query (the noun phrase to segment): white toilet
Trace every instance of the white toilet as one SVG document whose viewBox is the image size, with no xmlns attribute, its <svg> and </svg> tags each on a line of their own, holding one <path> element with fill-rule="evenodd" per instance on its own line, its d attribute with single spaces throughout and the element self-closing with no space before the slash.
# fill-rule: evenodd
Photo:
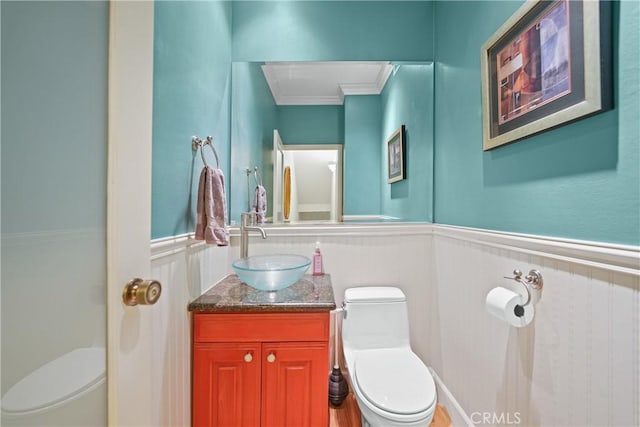
<svg viewBox="0 0 640 427">
<path fill-rule="evenodd" d="M 399 289 L 394 287 L 359 287 L 346 289 L 344 296 L 344 313 L 342 327 L 342 336 L 343 348 L 352 388 L 362 415 L 362 427 L 427 426 L 431 423 L 436 406 L 436 388 L 429 370 L 410 347 L 408 316 L 405 294 Z"/>
</svg>

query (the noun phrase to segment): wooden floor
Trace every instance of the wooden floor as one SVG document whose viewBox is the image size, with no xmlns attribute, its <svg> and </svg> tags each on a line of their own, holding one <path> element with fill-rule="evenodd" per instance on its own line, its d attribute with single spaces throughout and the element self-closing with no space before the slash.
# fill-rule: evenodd
<svg viewBox="0 0 640 427">
<path fill-rule="evenodd" d="M 329 427 L 361 427 L 361 416 L 355 398 L 351 392 L 339 408 L 330 404 L 329 420 L 330 418 Z M 438 404 L 430 427 L 451 427 L 451 421 L 445 408 L 439 405 Z"/>
<path fill-rule="evenodd" d="M 347 397 L 340 407 L 336 407 L 329 403 L 329 427 L 361 427 L 361 415 L 357 403 L 353 394 L 349 393 Z"/>
</svg>

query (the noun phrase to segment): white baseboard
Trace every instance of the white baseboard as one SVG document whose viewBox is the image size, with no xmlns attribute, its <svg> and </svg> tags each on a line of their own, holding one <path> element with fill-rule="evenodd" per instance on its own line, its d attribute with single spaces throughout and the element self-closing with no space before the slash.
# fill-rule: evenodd
<svg viewBox="0 0 640 427">
<path fill-rule="evenodd" d="M 455 398 L 432 368 L 430 366 L 429 369 L 435 382 L 437 391 L 438 404 L 442 406 L 446 409 L 451 420 L 451 425 L 454 427 L 473 427 L 475 426 L 464 410 L 459 404 Z"/>
</svg>

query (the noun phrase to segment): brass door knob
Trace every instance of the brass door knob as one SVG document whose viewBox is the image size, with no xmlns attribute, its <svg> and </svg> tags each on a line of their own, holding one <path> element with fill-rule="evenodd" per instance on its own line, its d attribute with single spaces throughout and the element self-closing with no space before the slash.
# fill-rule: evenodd
<svg viewBox="0 0 640 427">
<path fill-rule="evenodd" d="M 251 353 L 249 352 L 247 352 L 244 357 L 244 361 L 248 363 L 252 361 L 253 358 Z"/>
<path fill-rule="evenodd" d="M 161 283 L 155 280 L 144 280 L 140 278 L 134 278 L 125 285 L 122 296 L 124 304 L 129 306 L 142 305 L 151 305 L 156 303 L 161 294 Z"/>
<path fill-rule="evenodd" d="M 276 357 L 274 353 L 270 353 L 267 357 L 267 361 L 270 363 L 273 363 L 276 359 Z"/>
</svg>

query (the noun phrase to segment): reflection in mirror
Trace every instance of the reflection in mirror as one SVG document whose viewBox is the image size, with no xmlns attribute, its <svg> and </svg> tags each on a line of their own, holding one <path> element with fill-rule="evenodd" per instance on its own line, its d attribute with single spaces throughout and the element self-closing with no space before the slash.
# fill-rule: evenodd
<svg viewBox="0 0 640 427">
<path fill-rule="evenodd" d="M 273 218 L 273 223 L 324 222 L 340 222 L 342 210 L 342 146 L 337 144 L 309 145 L 292 145 L 284 144 L 279 134 L 278 130 L 274 130 L 274 145 Z"/>
<path fill-rule="evenodd" d="M 241 212 L 246 210 L 249 195 L 244 170 L 258 167 L 267 191 L 268 204 L 267 218 L 275 223 L 304 221 L 321 222 L 347 220 L 373 221 L 377 220 L 432 221 L 433 133 L 433 64 L 429 62 L 377 62 L 267 63 L 235 62 L 232 66 L 232 118 L 230 188 L 230 221 L 238 223 Z M 392 184 L 387 183 L 386 164 L 386 139 L 403 123 L 406 129 L 406 179 Z M 316 150 L 291 149 L 297 146 L 338 146 L 334 181 L 326 158 L 321 161 L 327 164 L 321 167 L 311 166 L 297 156 L 316 156 Z M 290 180 L 289 217 L 285 222 L 284 209 L 284 186 L 285 156 L 294 164 L 289 166 Z M 315 169 L 336 185 L 327 184 L 322 188 L 305 188 L 302 181 L 321 182 L 320 176 L 306 179 L 301 172 L 308 172 Z M 271 65 L 287 70 L 282 73 L 275 72 L 264 65 Z M 280 149 L 273 135 L 281 137 Z"/>
</svg>

